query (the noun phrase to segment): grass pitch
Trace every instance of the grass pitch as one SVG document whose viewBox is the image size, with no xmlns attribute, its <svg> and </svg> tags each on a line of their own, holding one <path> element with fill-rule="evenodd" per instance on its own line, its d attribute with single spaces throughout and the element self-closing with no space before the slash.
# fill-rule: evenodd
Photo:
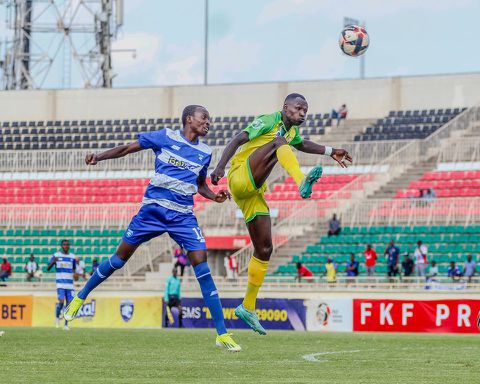
<svg viewBox="0 0 480 384">
<path fill-rule="evenodd" d="M 365 383 L 416 383 L 480 384 L 480 335 L 367 334 L 335 334 L 271 331 L 264 338 L 249 331 L 235 331 L 235 338 L 244 347 L 241 353 L 231 353 L 214 347 L 215 337 L 213 330 L 128 330 L 76 329 L 66 332 L 59 329 L 37 328 L 6 328 L 6 333 L 0 340 L 0 382 L 5 384 L 22 383 L 93 383 L 97 384 L 118 383 L 324 383 L 332 384 Z"/>
</svg>

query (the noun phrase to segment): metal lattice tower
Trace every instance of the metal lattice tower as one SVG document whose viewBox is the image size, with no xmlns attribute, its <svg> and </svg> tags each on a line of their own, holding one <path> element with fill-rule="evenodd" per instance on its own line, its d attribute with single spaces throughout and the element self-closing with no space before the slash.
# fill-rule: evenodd
<svg viewBox="0 0 480 384">
<path fill-rule="evenodd" d="M 111 56 L 111 42 L 116 38 L 118 29 L 123 23 L 123 0 L 0 0 L 5 7 L 7 28 L 11 31 L 11 37 L 3 44 L 1 64 L 3 89 L 32 89 L 69 87 L 72 81 L 85 87 L 112 87 L 113 74 Z"/>
</svg>

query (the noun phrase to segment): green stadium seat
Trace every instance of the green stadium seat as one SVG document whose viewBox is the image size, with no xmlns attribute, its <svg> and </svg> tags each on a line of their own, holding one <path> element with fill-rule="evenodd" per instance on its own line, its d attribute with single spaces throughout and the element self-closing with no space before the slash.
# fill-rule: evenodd
<svg viewBox="0 0 480 384">
<path fill-rule="evenodd" d="M 13 269 L 13 272 L 17 273 L 24 272 L 24 266 L 20 265 L 16 265 Z"/>
</svg>

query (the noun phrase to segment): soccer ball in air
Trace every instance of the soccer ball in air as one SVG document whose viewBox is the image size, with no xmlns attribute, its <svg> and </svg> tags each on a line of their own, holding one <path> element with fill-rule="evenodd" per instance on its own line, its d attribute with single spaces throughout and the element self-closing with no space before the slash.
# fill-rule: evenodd
<svg viewBox="0 0 480 384">
<path fill-rule="evenodd" d="M 347 55 L 355 57 L 355 56 L 359 56 L 365 53 L 369 45 L 369 36 L 364 27 L 353 25 L 349 25 L 344 28 L 341 33 L 339 39 L 339 44 L 342 51 Z"/>
</svg>

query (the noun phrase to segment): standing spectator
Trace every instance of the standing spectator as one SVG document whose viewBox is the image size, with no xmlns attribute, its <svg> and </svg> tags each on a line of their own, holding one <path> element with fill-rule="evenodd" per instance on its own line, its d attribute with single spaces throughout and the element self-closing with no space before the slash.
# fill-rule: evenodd
<svg viewBox="0 0 480 384">
<path fill-rule="evenodd" d="M 424 191 L 422 198 L 426 201 L 429 202 L 429 203 L 434 201 L 436 198 L 437 197 L 435 192 L 434 192 L 433 188 L 430 188 Z"/>
<path fill-rule="evenodd" d="M 29 259 L 25 265 L 26 278 L 30 283 L 35 276 L 39 268 L 38 263 L 37 263 L 33 254 L 31 254 Z"/>
<path fill-rule="evenodd" d="M 467 261 L 465 261 L 464 266 L 464 276 L 468 278 L 468 282 L 471 282 L 472 278 L 475 274 L 476 263 L 472 259 L 472 257 L 470 253 L 467 257 Z"/>
<path fill-rule="evenodd" d="M 347 104 L 342 104 L 339 108 L 338 110 L 332 109 L 331 118 L 332 119 L 337 119 L 337 128 L 340 124 L 340 122 L 342 119 L 346 119 L 348 113 L 348 109 L 346 105 Z"/>
<path fill-rule="evenodd" d="M 74 280 L 77 281 L 78 281 L 81 276 L 84 279 L 86 279 L 86 273 L 85 269 L 86 269 L 85 263 L 77 254 L 76 259 L 76 267 L 74 273 Z"/>
<path fill-rule="evenodd" d="M 330 257 L 327 260 L 326 267 L 326 271 L 325 273 L 327 277 L 327 282 L 330 283 L 335 283 L 336 281 L 337 266 Z"/>
<path fill-rule="evenodd" d="M 297 272 L 297 276 L 299 283 L 301 280 L 301 278 L 309 279 L 313 279 L 313 274 L 309 269 L 302 265 L 302 263 L 298 262 L 296 264 Z"/>
<path fill-rule="evenodd" d="M 174 256 L 177 260 L 174 266 L 176 268 L 180 267 L 180 276 L 184 275 L 185 266 L 187 265 L 188 259 L 184 251 L 181 247 L 177 247 L 174 252 Z"/>
<path fill-rule="evenodd" d="M 172 270 L 172 274 L 169 278 L 166 283 L 164 294 L 164 300 L 166 305 L 165 318 L 165 327 L 168 327 L 169 321 L 173 319 L 171 312 L 171 307 L 176 307 L 178 310 L 179 324 L 179 328 L 183 327 L 182 319 L 181 294 L 181 280 L 177 276 L 177 269 L 175 266 Z"/>
<path fill-rule="evenodd" d="M 367 244 L 366 249 L 364 252 L 365 258 L 366 271 L 368 276 L 374 276 L 375 272 L 375 266 L 377 258 L 377 254 L 375 250 L 373 249 L 372 248 L 371 244 Z"/>
<path fill-rule="evenodd" d="M 350 256 L 350 261 L 347 263 L 346 268 L 346 275 L 350 277 L 357 277 L 359 273 L 358 269 L 359 267 L 359 262 L 355 260 L 355 256 L 354 253 L 351 253 Z"/>
<path fill-rule="evenodd" d="M 394 243 L 394 240 L 391 240 L 385 251 L 385 255 L 387 255 L 387 264 L 388 272 L 387 272 L 389 277 L 397 276 L 398 274 L 398 264 L 399 260 L 400 250 Z"/>
<path fill-rule="evenodd" d="M 3 259 L 3 263 L 1 264 L 0 275 L 0 280 L 5 281 L 6 281 L 7 278 L 11 276 L 12 272 L 11 264 L 10 263 L 7 258 L 4 257 Z"/>
<path fill-rule="evenodd" d="M 427 277 L 427 280 L 434 280 L 434 278 L 438 276 L 439 272 L 438 270 L 438 266 L 436 265 L 436 261 L 433 260 L 429 269 Z"/>
<path fill-rule="evenodd" d="M 99 263 L 98 265 L 98 261 L 95 257 L 92 262 L 92 266 L 91 275 L 93 275 L 96 271 L 98 269 Z"/>
<path fill-rule="evenodd" d="M 232 272 L 232 276 L 234 280 L 235 279 L 238 277 L 238 265 L 237 260 L 235 255 L 230 255 L 228 258 L 229 263 L 229 267 Z"/>
<path fill-rule="evenodd" d="M 425 276 L 426 273 L 427 257 L 428 250 L 426 246 L 421 243 L 423 242 L 419 240 L 417 243 L 417 247 L 414 254 L 417 276 Z"/>
<path fill-rule="evenodd" d="M 450 266 L 447 273 L 448 273 L 448 277 L 451 277 L 453 281 L 458 280 L 459 280 L 462 275 L 462 274 L 459 268 L 456 266 L 454 261 L 450 261 Z"/>
<path fill-rule="evenodd" d="M 412 275 L 413 274 L 414 266 L 414 262 L 409 256 L 408 252 L 407 251 L 404 255 L 404 261 L 402 262 L 403 276 L 408 277 Z"/>
<path fill-rule="evenodd" d="M 333 214 L 333 216 L 331 220 L 329 222 L 329 226 L 328 237 L 333 236 L 333 235 L 337 236 L 340 234 L 341 230 L 341 224 L 340 220 L 337 220 L 336 214 Z"/>
</svg>

